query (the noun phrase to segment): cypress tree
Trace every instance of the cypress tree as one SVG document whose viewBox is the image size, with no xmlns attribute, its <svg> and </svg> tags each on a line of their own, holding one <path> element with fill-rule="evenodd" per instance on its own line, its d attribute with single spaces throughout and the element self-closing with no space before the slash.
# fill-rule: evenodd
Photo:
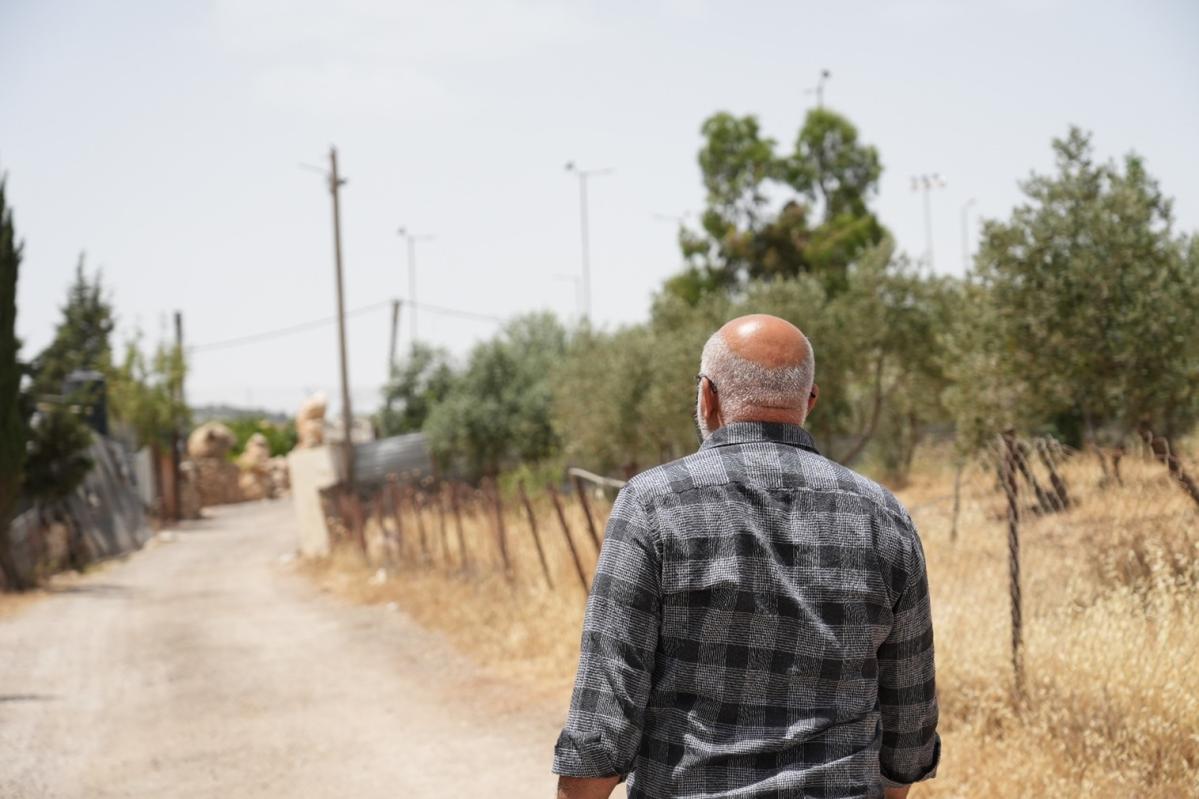
<svg viewBox="0 0 1199 799">
<path fill-rule="evenodd" d="M 33 391 L 35 397 L 56 396 L 62 393 L 64 379 L 72 372 L 78 370 L 96 370 L 106 374 L 110 371 L 112 355 L 110 338 L 114 327 L 114 315 L 111 303 L 105 296 L 99 271 L 90 280 L 85 270 L 83 253 L 76 267 L 75 279 L 68 291 L 67 303 L 62 307 L 62 319 L 50 344 L 36 359 Z"/>
<path fill-rule="evenodd" d="M 16 337 L 16 290 L 22 246 L 17 243 L 11 212 L 6 203 L 6 179 L 0 175 L 0 569 L 9 588 L 19 589 L 29 587 L 16 568 L 11 549 L 10 529 L 22 483 L 26 444 L 25 428 L 20 405 L 21 368 L 18 359 L 19 342 Z"/>
</svg>

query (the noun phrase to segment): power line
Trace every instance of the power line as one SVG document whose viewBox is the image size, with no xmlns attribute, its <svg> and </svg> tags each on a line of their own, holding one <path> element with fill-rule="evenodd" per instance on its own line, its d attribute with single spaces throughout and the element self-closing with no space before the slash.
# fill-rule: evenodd
<svg viewBox="0 0 1199 799">
<path fill-rule="evenodd" d="M 195 353 L 230 348 L 292 335 L 335 323 L 338 316 L 333 315 L 284 327 L 187 347 L 188 353 Z M 411 306 L 434 313 L 478 321 L 501 324 L 505 321 L 502 317 L 423 303 L 414 303 L 403 301 L 405 305 Z M 384 300 L 347 311 L 346 317 L 358 316 L 390 306 L 393 300 Z"/>
<path fill-rule="evenodd" d="M 335 323 L 338 317 L 333 315 L 285 327 L 192 346 L 188 348 L 188 352 L 193 353 L 228 348 L 295 334 Z M 390 305 L 390 299 L 364 306 L 345 312 L 347 317 L 360 315 Z"/>
<path fill-rule="evenodd" d="M 503 317 L 487 314 L 444 307 L 445 306 L 432 305 L 425 303 L 415 303 L 404 301 L 406 305 L 413 306 L 418 309 L 466 319 L 489 322 L 497 324 L 502 324 L 506 321 Z"/>
</svg>

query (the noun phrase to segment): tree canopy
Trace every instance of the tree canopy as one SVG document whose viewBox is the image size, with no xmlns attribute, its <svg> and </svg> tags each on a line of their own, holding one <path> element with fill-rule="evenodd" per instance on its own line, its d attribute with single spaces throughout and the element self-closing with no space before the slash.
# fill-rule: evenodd
<svg viewBox="0 0 1199 799">
<path fill-rule="evenodd" d="M 867 204 L 876 191 L 882 168 L 876 148 L 859 142 L 857 129 L 845 117 L 824 108 L 809 111 L 791 152 L 779 153 L 776 141 L 763 135 L 756 117 L 717 113 L 704 122 L 701 131 L 705 142 L 697 157 L 707 195 L 700 231 L 680 230 L 680 244 L 688 266 L 666 284 L 665 290 L 694 304 L 703 293 L 737 287 L 752 279 L 780 279 L 806 274 L 817 274 L 833 294 L 844 287 L 848 267 L 886 234 Z"/>
<path fill-rule="evenodd" d="M 551 376 L 566 347 L 567 333 L 559 321 L 551 314 L 541 313 L 518 317 L 507 324 L 495 338 L 475 346 L 463 371 L 457 376 L 441 401 L 427 416 L 425 428 L 432 449 L 444 469 L 456 469 L 471 477 L 497 475 L 501 469 L 521 463 L 536 463 L 556 454 L 560 443 L 551 422 Z"/>
<path fill-rule="evenodd" d="M 34 364 L 34 393 L 38 396 L 52 396 L 61 395 L 65 378 L 72 372 L 78 370 L 93 370 L 107 374 L 112 364 L 111 335 L 115 325 L 115 317 L 111 301 L 104 289 L 100 271 L 89 278 L 85 268 L 84 255 L 81 254 L 76 267 L 75 278 L 68 290 L 67 302 L 61 307 L 62 317 L 52 341 L 36 358 Z"/>
<path fill-rule="evenodd" d="M 168 447 L 176 431 L 185 431 L 190 425 L 190 411 L 182 401 L 179 387 L 183 385 L 187 369 L 185 356 L 177 346 L 161 343 L 148 355 L 143 351 L 140 333 L 126 341 L 124 356 L 121 362 L 110 367 L 107 374 L 109 402 L 112 414 L 141 444 L 157 447 Z"/>
<path fill-rule="evenodd" d="M 408 356 L 393 366 L 389 381 L 383 390 L 383 406 L 378 414 L 377 423 L 382 435 L 393 435 L 421 431 L 432 409 L 445 398 L 453 384 L 454 375 L 448 354 L 443 348 L 436 348 L 422 342 L 414 342 Z"/>
<path fill-rule="evenodd" d="M 608 331 L 583 325 L 570 331 L 546 313 L 521 317 L 475 348 L 460 368 L 443 352 L 420 346 L 398 366 L 386 391 L 385 431 L 425 430 L 441 464 L 471 478 L 525 466 L 573 464 L 625 476 L 692 451 L 696 445 L 694 378 L 705 339 L 730 318 L 747 313 L 772 313 L 796 323 L 814 343 L 821 399 L 807 423 L 824 454 L 845 464 L 869 463 L 875 473 L 901 480 L 921 439 L 932 429 L 956 430 L 961 449 L 976 447 L 1007 427 L 1055 434 L 1077 444 L 1085 434 L 1119 438 L 1143 423 L 1171 436 L 1186 431 L 1199 417 L 1199 239 L 1175 233 L 1170 201 L 1135 154 L 1118 163 L 1095 160 L 1089 135 L 1075 129 L 1053 144 L 1057 169 L 1022 183 L 1026 199 L 1007 218 L 985 221 L 977 261 L 964 279 L 932 275 L 905 256 L 871 210 L 882 166 L 879 154 L 842 115 L 819 109 L 809 113 L 789 153 L 764 133 L 755 117 L 717 113 L 704 122 L 698 161 L 707 199 L 700 229 L 680 231 L 684 270 L 663 283 L 646 322 Z"/>
<path fill-rule="evenodd" d="M 1026 198 L 1007 219 L 986 221 L 970 287 L 963 296 L 967 310 L 959 316 L 949 361 L 959 427 L 964 431 L 1010 424 L 1041 427 L 1076 442 L 1106 431 L 1118 439 L 1143 423 L 1173 435 L 1195 422 L 1199 380 L 1199 328 L 1195 323 L 1199 299 L 1199 267 L 1195 238 L 1175 234 L 1171 205 L 1138 156 L 1129 154 L 1121 163 L 1095 161 L 1090 135 L 1074 127 L 1064 138 L 1054 140 L 1055 173 L 1032 176 L 1021 185 Z"/>
</svg>

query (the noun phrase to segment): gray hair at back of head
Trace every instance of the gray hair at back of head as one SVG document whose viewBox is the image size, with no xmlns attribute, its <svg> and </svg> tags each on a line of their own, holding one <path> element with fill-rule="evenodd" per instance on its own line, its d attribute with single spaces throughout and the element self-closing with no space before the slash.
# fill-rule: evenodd
<svg viewBox="0 0 1199 799">
<path fill-rule="evenodd" d="M 763 407 L 793 409 L 806 408 L 806 403 L 813 386 L 815 361 L 811 343 L 804 337 L 807 353 L 802 364 L 771 369 L 744 358 L 731 350 L 721 333 L 717 332 L 709 338 L 702 352 L 700 371 L 715 384 L 724 416 L 729 421 L 740 418 L 749 407 Z"/>
</svg>

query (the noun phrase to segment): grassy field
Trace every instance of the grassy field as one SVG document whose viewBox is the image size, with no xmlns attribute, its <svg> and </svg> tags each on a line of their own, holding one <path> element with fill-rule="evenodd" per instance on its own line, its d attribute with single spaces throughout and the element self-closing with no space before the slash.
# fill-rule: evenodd
<svg viewBox="0 0 1199 799">
<path fill-rule="evenodd" d="M 1194 795 L 1199 782 L 1199 509 L 1167 476 L 1163 466 L 1133 453 L 1124 459 L 1122 485 L 1105 482 L 1095 458 L 1078 454 L 1062 469 L 1075 503 L 1067 512 L 1040 516 L 1028 512 L 1022 523 L 1025 696 L 1019 700 L 1013 692 L 1005 503 L 992 474 L 975 465 L 964 472 L 958 537 L 951 540 L 953 470 L 947 450 L 923 451 L 911 482 L 898 492 L 920 529 L 928 558 L 935 624 L 944 754 L 939 777 L 912 795 L 928 797 L 976 797 L 1018 791 L 1025 796 L 1131 796 L 1163 799 Z M 502 577 L 496 536 L 486 516 L 468 513 L 463 527 L 472 567 L 463 574 L 452 515 L 447 518 L 448 553 L 441 544 L 440 514 L 428 511 L 423 518 L 432 556 L 425 562 L 415 539 L 415 519 L 408 513 L 401 561 L 379 572 L 386 553 L 376 524 L 368 528 L 373 564 L 350 550 L 305 566 L 317 581 L 351 600 L 373 603 L 395 602 L 423 624 L 443 632 L 468 654 L 537 696 L 566 703 L 577 653 L 584 597 L 556 516 L 544 499 L 535 509 L 555 588 L 546 587 L 524 511 L 511 507 L 504 523 L 515 569 L 512 579 Z M 575 543 L 589 575 L 596 556 L 577 507 L 567 502 Z"/>
</svg>

